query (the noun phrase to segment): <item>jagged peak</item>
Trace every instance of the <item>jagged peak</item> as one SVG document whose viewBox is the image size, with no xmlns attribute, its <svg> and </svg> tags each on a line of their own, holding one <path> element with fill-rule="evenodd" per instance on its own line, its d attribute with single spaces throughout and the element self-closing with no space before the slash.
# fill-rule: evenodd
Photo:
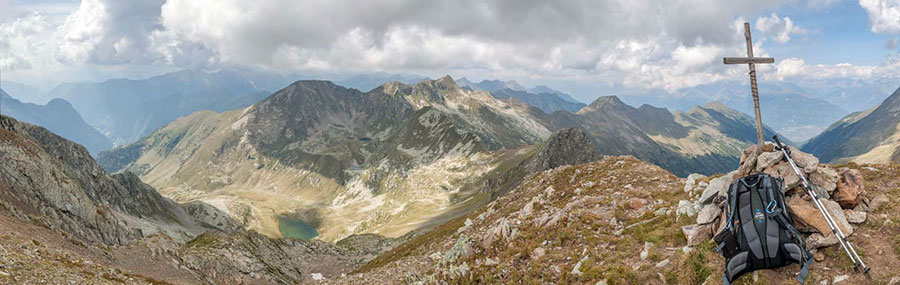
<svg viewBox="0 0 900 285">
<path fill-rule="evenodd" d="M 450 75 L 446 75 L 434 81 L 437 84 L 441 85 L 446 88 L 448 89 L 452 89 L 459 88 L 459 86 L 458 85 Z"/>
</svg>

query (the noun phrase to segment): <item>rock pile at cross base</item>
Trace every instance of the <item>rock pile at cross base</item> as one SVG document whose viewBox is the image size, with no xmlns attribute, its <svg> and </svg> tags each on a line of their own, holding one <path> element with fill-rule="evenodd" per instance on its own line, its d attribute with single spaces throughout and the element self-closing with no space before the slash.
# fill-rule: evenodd
<svg viewBox="0 0 900 285">
<path fill-rule="evenodd" d="M 713 179 L 697 174 L 689 175 L 683 190 L 694 197 L 694 201 L 681 200 L 676 213 L 692 217 L 696 215 L 696 224 L 681 227 L 690 247 L 713 237 L 724 225 L 725 213 L 724 213 L 729 185 L 741 177 L 756 173 L 765 173 L 784 180 L 785 202 L 797 229 L 806 235 L 806 247 L 815 253 L 818 249 L 838 244 L 838 240 L 802 186 L 800 179 L 786 160 L 782 152 L 775 150 L 773 145 L 766 144 L 761 154 L 757 154 L 754 145 L 743 151 L 739 169 Z M 831 213 L 836 223 L 848 237 L 854 233 L 854 224 L 865 223 L 870 206 L 876 206 L 878 198 L 871 201 L 866 197 L 863 177 L 859 171 L 843 167 L 835 168 L 820 163 L 816 157 L 791 147 L 791 157 L 800 169 L 818 195 L 820 200 Z M 824 258 L 824 254 L 815 254 L 817 262 Z"/>
</svg>

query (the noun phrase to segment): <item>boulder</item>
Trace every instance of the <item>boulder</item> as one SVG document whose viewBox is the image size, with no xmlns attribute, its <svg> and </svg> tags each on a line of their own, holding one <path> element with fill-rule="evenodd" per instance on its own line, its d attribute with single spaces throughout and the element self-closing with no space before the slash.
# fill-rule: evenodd
<svg viewBox="0 0 900 285">
<path fill-rule="evenodd" d="M 794 171 L 788 162 L 782 161 L 773 166 L 766 168 L 763 172 L 772 176 L 782 178 L 784 181 L 784 189 L 791 189 L 799 185 L 800 185 L 800 179 Z"/>
<path fill-rule="evenodd" d="M 709 184 L 703 192 L 698 203 L 702 204 L 706 204 L 710 203 L 718 196 L 727 196 L 727 189 L 732 182 L 732 178 L 733 172 L 728 174 L 721 176 L 710 181 Z"/>
<path fill-rule="evenodd" d="M 700 211 L 697 218 L 697 224 L 706 224 L 713 223 L 720 214 L 721 214 L 722 210 L 718 205 L 714 204 L 708 204 L 702 207 Z"/>
<path fill-rule="evenodd" d="M 649 203 L 646 199 L 634 198 L 636 199 L 631 199 L 629 205 L 630 209 L 636 210 L 642 208 Z"/>
<path fill-rule="evenodd" d="M 833 193 L 837 185 L 837 183 L 840 178 L 838 172 L 828 167 L 819 167 L 817 170 L 809 175 L 809 180 L 811 184 L 820 188 L 824 190 L 829 194 Z"/>
<path fill-rule="evenodd" d="M 697 213 L 695 209 L 693 204 L 689 201 L 685 200 L 680 200 L 677 206 L 676 215 L 677 216 L 682 215 L 693 216 Z"/>
<path fill-rule="evenodd" d="M 483 240 L 483 247 L 490 248 L 495 241 L 503 241 L 509 238 L 511 231 L 512 223 L 505 217 L 498 220 L 496 224 L 487 230 L 487 234 Z"/>
<path fill-rule="evenodd" d="M 707 177 L 706 176 L 701 174 L 693 173 L 688 176 L 685 183 L 684 188 L 683 187 L 684 192 L 689 193 L 697 186 L 697 180 L 698 180 L 702 179 Z"/>
<path fill-rule="evenodd" d="M 832 216 L 834 220 L 846 236 L 852 235 L 854 230 L 848 221 L 840 205 L 836 202 L 830 200 L 820 199 Z"/>
<path fill-rule="evenodd" d="M 858 170 L 846 168 L 840 168 L 838 171 L 840 179 L 837 183 L 835 191 L 833 195 L 833 200 L 840 204 L 844 208 L 853 208 L 858 205 L 862 194 L 864 191 L 864 181 L 862 175 Z"/>
<path fill-rule="evenodd" d="M 684 226 L 683 225 L 682 230 L 687 240 L 687 246 L 695 246 L 706 240 L 710 239 L 712 236 L 713 224 L 709 224 L 703 225 L 696 224 L 692 225 Z"/>
<path fill-rule="evenodd" d="M 799 230 L 807 232 L 816 232 L 826 234 L 831 234 L 831 229 L 822 215 L 813 203 L 799 197 L 794 197 L 788 201 L 788 208 L 793 216 L 796 225 Z M 852 234 L 853 228 L 847 221 L 842 210 L 838 204 L 832 201 L 820 198 L 822 202 L 831 213 L 835 221 L 844 233 L 848 236 Z"/>
<path fill-rule="evenodd" d="M 873 198 L 869 204 L 869 211 L 874 211 L 878 210 L 889 203 L 890 201 L 888 197 L 887 196 L 883 194 L 879 194 Z"/>
<path fill-rule="evenodd" d="M 812 173 L 817 170 L 819 162 L 818 158 L 810 154 L 801 151 L 793 147 L 790 147 L 791 151 L 791 157 L 797 166 L 806 173 Z"/>
<path fill-rule="evenodd" d="M 859 224 L 864 223 L 867 217 L 867 213 L 862 211 L 850 210 L 844 210 L 844 214 L 847 219 L 848 222 L 852 224 Z"/>
<path fill-rule="evenodd" d="M 780 152 L 766 152 L 761 154 L 757 159 L 755 170 L 757 172 L 761 172 L 770 167 L 782 161 L 783 159 L 783 153 L 779 151 Z"/>
<path fill-rule="evenodd" d="M 641 260 L 646 260 L 649 256 L 650 251 L 654 244 L 650 242 L 645 242 L 643 249 L 640 253 L 640 255 L 639 255 Z"/>
<path fill-rule="evenodd" d="M 836 236 L 830 233 L 827 237 L 819 233 L 812 233 L 806 240 L 806 245 L 807 249 L 816 249 L 831 246 L 837 244 L 839 242 Z"/>
<path fill-rule="evenodd" d="M 737 171 L 737 176 L 740 177 L 748 175 L 754 171 L 756 167 L 757 162 L 759 153 L 757 152 L 757 148 L 754 144 L 743 151 L 740 161 L 740 166 Z"/>
<path fill-rule="evenodd" d="M 533 212 L 534 206 L 535 201 L 531 201 L 525 205 L 519 212 L 519 216 L 523 218 L 528 217 Z"/>
</svg>

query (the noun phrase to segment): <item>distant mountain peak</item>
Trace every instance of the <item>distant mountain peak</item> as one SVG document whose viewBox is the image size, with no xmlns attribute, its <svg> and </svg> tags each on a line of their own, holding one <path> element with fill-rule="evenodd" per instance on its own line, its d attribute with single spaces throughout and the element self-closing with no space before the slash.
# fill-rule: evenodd
<svg viewBox="0 0 900 285">
<path fill-rule="evenodd" d="M 606 106 L 620 106 L 627 105 L 616 96 L 614 95 L 610 95 L 608 96 L 601 96 L 594 100 L 589 106 L 597 107 Z"/>
<path fill-rule="evenodd" d="M 703 108 L 717 110 L 726 110 L 733 111 L 733 109 L 727 106 L 727 105 L 720 101 L 716 100 L 709 102 L 703 106 Z"/>
<path fill-rule="evenodd" d="M 459 88 L 459 86 L 454 80 L 451 76 L 447 75 L 444 76 L 436 80 L 435 81 L 435 82 L 440 84 L 449 88 Z"/>
</svg>

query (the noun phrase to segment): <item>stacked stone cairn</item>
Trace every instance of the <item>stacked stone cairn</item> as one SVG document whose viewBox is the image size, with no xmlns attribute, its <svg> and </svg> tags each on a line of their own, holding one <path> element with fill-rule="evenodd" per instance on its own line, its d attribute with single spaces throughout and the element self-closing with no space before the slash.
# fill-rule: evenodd
<svg viewBox="0 0 900 285">
<path fill-rule="evenodd" d="M 760 172 L 784 179 L 786 204 L 797 228 L 806 235 L 806 247 L 812 251 L 837 244 L 838 240 L 802 186 L 801 181 L 789 164 L 783 157 L 783 153 L 775 150 L 773 144 L 765 144 L 762 154 L 757 154 L 755 145 L 743 151 L 739 169 L 712 179 L 699 174 L 692 174 L 687 178 L 684 190 L 694 197 L 694 201 L 680 200 L 677 210 L 678 218 L 691 217 L 696 216 L 696 224 L 682 227 L 689 246 L 694 246 L 713 237 L 724 226 L 727 191 L 731 183 L 744 176 Z M 848 237 L 854 233 L 854 224 L 865 223 L 869 209 L 869 200 L 865 197 L 864 180 L 859 170 L 844 168 L 834 168 L 820 163 L 813 155 L 791 148 L 792 157 L 819 196 L 820 201 L 828 208 L 837 224 Z M 821 254 L 816 254 L 817 260 L 825 257 Z"/>
</svg>

